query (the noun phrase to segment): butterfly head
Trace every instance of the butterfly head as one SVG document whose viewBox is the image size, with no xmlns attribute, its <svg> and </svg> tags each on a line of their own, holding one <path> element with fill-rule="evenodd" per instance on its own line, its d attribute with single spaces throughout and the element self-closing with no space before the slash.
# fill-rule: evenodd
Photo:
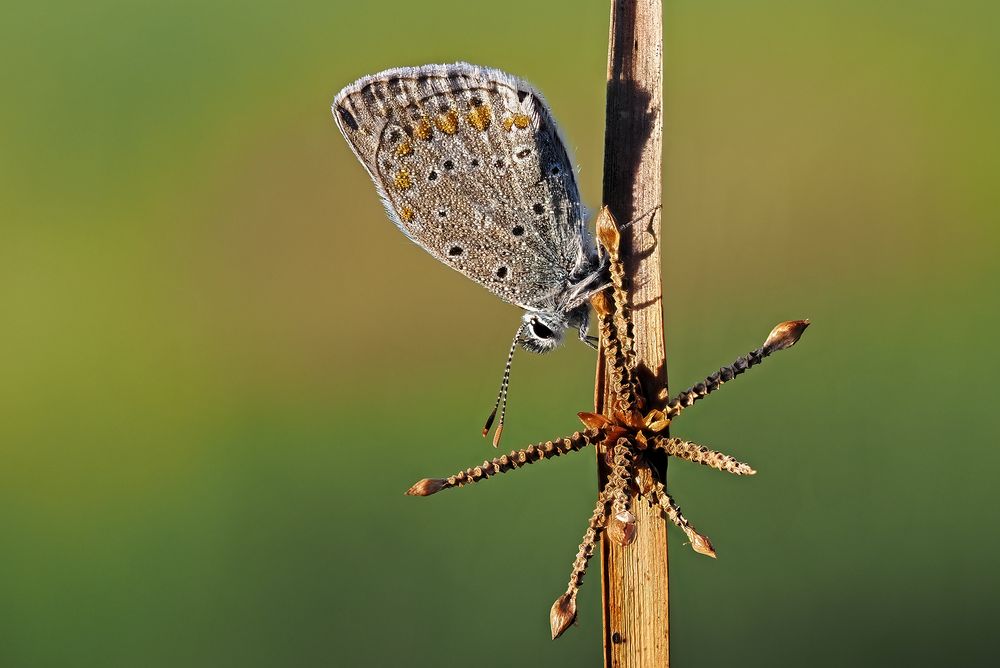
<svg viewBox="0 0 1000 668">
<path fill-rule="evenodd" d="M 557 314 L 545 314 L 534 312 L 528 312 L 522 318 L 522 323 L 520 343 L 525 350 L 535 353 L 545 353 L 557 347 L 562 343 L 567 325 L 564 318 Z"/>
<path fill-rule="evenodd" d="M 582 304 L 568 312 L 550 311 L 528 311 L 522 317 L 522 323 L 519 339 L 521 347 L 530 352 L 537 353 L 547 353 L 562 344 L 566 331 L 571 328 L 582 332 L 586 331 L 588 316 L 588 308 L 586 304 Z"/>
</svg>

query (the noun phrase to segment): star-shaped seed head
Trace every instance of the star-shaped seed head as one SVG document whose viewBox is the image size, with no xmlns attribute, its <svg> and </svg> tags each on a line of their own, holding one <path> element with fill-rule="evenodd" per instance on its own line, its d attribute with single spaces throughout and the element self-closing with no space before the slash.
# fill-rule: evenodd
<svg viewBox="0 0 1000 668">
<path fill-rule="evenodd" d="M 722 452 L 669 436 L 668 428 L 682 411 L 778 351 L 794 346 L 808 325 L 808 320 L 783 321 L 772 330 L 763 345 L 712 374 L 703 381 L 647 410 L 646 397 L 666 397 L 665 388 L 651 388 L 644 394 L 635 374 L 635 355 L 626 278 L 619 254 L 621 235 L 606 207 L 597 218 L 597 236 L 607 255 L 611 286 L 591 298 L 597 318 L 602 350 L 614 398 L 608 402 L 606 414 L 583 412 L 577 414 L 586 429 L 571 436 L 531 445 L 444 478 L 424 478 L 405 492 L 413 496 L 428 496 L 448 488 L 464 486 L 525 465 L 580 450 L 592 444 L 599 449 L 607 466 L 607 478 L 576 554 L 566 592 L 556 599 L 550 611 L 550 624 L 553 640 L 567 630 L 577 618 L 577 594 L 600 535 L 622 546 L 629 546 L 637 539 L 637 519 L 630 506 L 636 498 L 646 501 L 685 533 L 694 552 L 714 558 L 717 554 L 709 538 L 696 531 L 666 488 L 665 482 L 647 457 L 650 450 L 740 476 L 755 475 L 755 469 Z M 505 395 L 503 385 L 497 406 Z"/>
</svg>

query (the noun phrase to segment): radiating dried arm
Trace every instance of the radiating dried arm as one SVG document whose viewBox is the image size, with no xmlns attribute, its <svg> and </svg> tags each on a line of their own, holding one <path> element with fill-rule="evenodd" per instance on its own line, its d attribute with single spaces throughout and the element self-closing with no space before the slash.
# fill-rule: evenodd
<svg viewBox="0 0 1000 668">
<path fill-rule="evenodd" d="M 693 549 L 698 553 L 715 558 L 716 554 L 710 540 L 705 536 L 699 534 L 683 515 L 680 508 L 674 500 L 667 492 L 662 482 L 655 481 L 651 489 L 646 495 L 647 501 L 652 505 L 659 505 L 663 514 L 667 517 L 686 534 L 690 541 Z"/>
<path fill-rule="evenodd" d="M 598 497 L 598 501 L 590 520 L 572 567 L 568 588 L 565 594 L 556 599 L 550 611 L 550 623 L 552 639 L 558 638 L 575 620 L 577 611 L 576 598 L 590 559 L 594 553 L 599 531 L 604 528 L 607 522 L 607 512 L 610 499 L 606 493 L 602 492 Z"/>
<path fill-rule="evenodd" d="M 604 491 L 611 499 L 611 511 L 607 529 L 607 534 L 609 538 L 624 546 L 630 545 L 635 540 L 637 533 L 637 520 L 630 508 L 630 492 L 631 482 L 634 476 L 634 459 L 627 440 L 623 438 L 613 447 L 613 461 Z"/>
<path fill-rule="evenodd" d="M 718 389 L 725 383 L 748 370 L 776 351 L 790 347 L 796 343 L 808 325 L 808 320 L 785 321 L 776 326 L 761 347 L 739 358 L 732 364 L 724 367 L 704 380 L 669 400 L 664 410 L 666 417 L 673 418 L 697 401 Z"/>
<path fill-rule="evenodd" d="M 649 445 L 659 449 L 674 457 L 737 475 L 755 475 L 756 471 L 746 463 L 741 462 L 730 456 L 723 453 L 698 444 L 676 438 L 655 437 L 649 440 Z"/>
<path fill-rule="evenodd" d="M 635 347 L 632 335 L 628 293 L 626 289 L 625 269 L 620 256 L 620 232 L 616 222 L 607 206 L 600 210 L 595 224 L 598 239 L 609 255 L 609 272 L 612 283 L 612 293 L 614 304 L 614 322 L 625 361 L 629 369 L 635 369 L 634 355 Z"/>
<path fill-rule="evenodd" d="M 446 478 L 428 478 L 415 483 L 405 494 L 413 496 L 428 496 L 444 489 L 464 486 L 525 465 L 582 449 L 598 440 L 599 430 L 589 429 L 582 432 L 575 432 L 572 436 L 536 444 L 484 462 L 481 466 L 472 467 Z"/>
<path fill-rule="evenodd" d="M 625 354 L 612 311 L 612 307 L 606 291 L 594 295 L 591 301 L 597 317 L 598 327 L 613 392 L 621 410 L 628 412 L 634 409 L 639 410 L 644 402 L 628 359 Z"/>
</svg>

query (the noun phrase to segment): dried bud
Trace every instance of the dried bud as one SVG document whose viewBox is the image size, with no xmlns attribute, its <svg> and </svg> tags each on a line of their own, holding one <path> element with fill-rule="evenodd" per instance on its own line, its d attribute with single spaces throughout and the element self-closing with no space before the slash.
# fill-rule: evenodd
<svg viewBox="0 0 1000 668">
<path fill-rule="evenodd" d="M 608 207 L 604 206 L 599 213 L 596 222 L 596 231 L 599 241 L 611 255 L 615 256 L 618 254 L 620 242 L 620 233 L 617 225 Z"/>
<path fill-rule="evenodd" d="M 671 421 L 662 410 L 654 409 L 647 414 L 644 419 L 645 428 L 652 432 L 657 433 L 662 431 L 668 427 Z"/>
<path fill-rule="evenodd" d="M 671 422 L 671 418 L 663 418 L 663 419 L 652 421 L 648 426 L 649 431 L 656 433 L 662 432 L 669 426 Z"/>
<path fill-rule="evenodd" d="M 712 544 L 708 537 L 693 531 L 689 535 L 692 547 L 697 553 L 708 556 L 714 559 L 717 557 L 716 553 Z"/>
<path fill-rule="evenodd" d="M 612 518 L 608 525 L 606 530 L 609 539 L 622 546 L 627 546 L 635 541 L 637 534 L 637 521 L 635 516 L 630 511 L 626 510 L 618 513 Z"/>
<path fill-rule="evenodd" d="M 612 312 L 612 308 L 609 302 L 608 295 L 602 291 L 595 294 L 591 297 L 591 303 L 599 317 L 604 317 L 610 315 Z"/>
<path fill-rule="evenodd" d="M 619 409 L 614 410 L 614 419 L 620 424 L 625 425 L 635 430 L 642 429 L 645 425 L 643 417 L 639 411 L 634 409 L 627 410 Z"/>
<path fill-rule="evenodd" d="M 629 433 L 627 429 L 617 426 L 611 425 L 605 431 L 606 437 L 602 442 L 602 444 L 610 448 L 618 442 L 621 438 L 626 437 Z"/>
<path fill-rule="evenodd" d="M 598 429 L 606 426 L 611 422 L 603 415 L 587 412 L 579 412 L 578 416 L 585 426 L 589 428 Z"/>
<path fill-rule="evenodd" d="M 415 496 L 428 496 L 437 492 L 444 488 L 447 484 L 447 479 L 431 479 L 427 478 L 420 481 L 415 484 L 405 492 L 406 495 Z"/>
<path fill-rule="evenodd" d="M 567 592 L 556 600 L 550 610 L 550 624 L 552 639 L 554 640 L 564 633 L 569 626 L 573 624 L 576 618 L 576 592 L 571 590 Z"/>
<path fill-rule="evenodd" d="M 788 348 L 796 343 L 810 323 L 809 320 L 802 320 L 786 321 L 779 324 L 772 330 L 764 344 L 763 347 L 768 353 Z"/>
</svg>

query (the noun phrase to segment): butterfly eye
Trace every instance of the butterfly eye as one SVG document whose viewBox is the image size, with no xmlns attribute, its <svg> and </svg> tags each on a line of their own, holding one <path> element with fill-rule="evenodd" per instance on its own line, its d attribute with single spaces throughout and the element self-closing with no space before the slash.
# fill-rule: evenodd
<svg viewBox="0 0 1000 668">
<path fill-rule="evenodd" d="M 546 340 L 554 338 L 554 332 L 546 326 L 537 320 L 532 320 L 530 323 L 532 334 L 539 339 Z"/>
</svg>

